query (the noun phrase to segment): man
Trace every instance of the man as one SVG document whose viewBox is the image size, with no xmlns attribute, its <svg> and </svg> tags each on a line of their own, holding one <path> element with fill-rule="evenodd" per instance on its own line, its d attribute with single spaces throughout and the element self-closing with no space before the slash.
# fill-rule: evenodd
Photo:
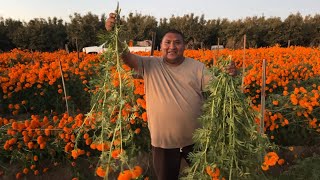
<svg viewBox="0 0 320 180">
<path fill-rule="evenodd" d="M 196 129 L 201 127 L 197 119 L 201 114 L 201 110 L 203 103 L 203 98 L 202 93 L 210 78 L 203 63 L 190 58 L 184 57 L 185 44 L 183 34 L 176 30 L 171 30 L 165 33 L 161 42 L 161 47 L 162 57 L 143 57 L 132 54 L 127 50 L 122 56 L 124 63 L 134 69 L 137 73 L 143 77 L 145 86 L 148 122 L 148 126 L 150 131 L 154 169 L 158 180 L 177 180 L 179 176 L 181 158 L 184 158 L 190 165 L 190 162 L 187 157 L 189 153 L 193 150 L 193 142 L 192 137 L 193 133 Z M 114 26 L 116 14 L 110 13 L 105 25 L 109 32 Z M 230 75 L 235 75 L 235 67 L 233 62 L 227 69 Z"/>
</svg>

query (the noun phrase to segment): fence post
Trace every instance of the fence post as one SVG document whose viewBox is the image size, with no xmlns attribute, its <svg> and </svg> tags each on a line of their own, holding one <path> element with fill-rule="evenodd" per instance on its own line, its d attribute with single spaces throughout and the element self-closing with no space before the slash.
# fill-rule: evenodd
<svg viewBox="0 0 320 180">
<path fill-rule="evenodd" d="M 264 126 L 265 110 L 265 99 L 266 95 L 265 91 L 266 81 L 266 61 L 267 60 L 263 59 L 262 66 L 262 79 L 261 96 L 261 110 L 260 127 L 260 134 L 263 134 L 264 132 Z"/>
<path fill-rule="evenodd" d="M 243 94 L 244 92 L 244 84 L 245 70 L 245 56 L 246 42 L 246 36 L 245 34 L 243 38 L 244 38 L 243 52 L 243 56 L 242 69 L 242 82 L 241 87 Z"/>
</svg>

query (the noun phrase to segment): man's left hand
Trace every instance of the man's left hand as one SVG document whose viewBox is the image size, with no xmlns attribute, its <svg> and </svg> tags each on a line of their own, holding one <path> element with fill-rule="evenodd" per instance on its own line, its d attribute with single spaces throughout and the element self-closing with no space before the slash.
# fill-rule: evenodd
<svg viewBox="0 0 320 180">
<path fill-rule="evenodd" d="M 232 76 L 236 76 L 237 74 L 237 70 L 235 64 L 235 63 L 236 62 L 232 61 L 226 66 L 225 71 L 225 72 Z"/>
</svg>

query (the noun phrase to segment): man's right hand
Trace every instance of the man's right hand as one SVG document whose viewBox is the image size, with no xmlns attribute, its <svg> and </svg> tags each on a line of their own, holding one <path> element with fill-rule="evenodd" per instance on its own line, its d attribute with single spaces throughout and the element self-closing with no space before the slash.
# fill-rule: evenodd
<svg viewBox="0 0 320 180">
<path fill-rule="evenodd" d="M 107 31 L 111 31 L 113 29 L 116 19 L 116 14 L 114 13 L 110 13 L 108 18 L 105 23 L 105 27 Z"/>
<path fill-rule="evenodd" d="M 138 71 L 138 58 L 134 55 L 130 53 L 129 49 L 128 49 L 124 51 L 123 49 L 124 47 L 120 44 L 122 44 L 121 42 L 119 43 L 120 47 L 121 57 L 124 63 L 135 70 L 136 71 Z M 105 27 L 107 31 L 111 31 L 114 28 L 116 20 L 117 14 L 115 13 L 110 13 L 108 18 L 105 23 Z"/>
</svg>

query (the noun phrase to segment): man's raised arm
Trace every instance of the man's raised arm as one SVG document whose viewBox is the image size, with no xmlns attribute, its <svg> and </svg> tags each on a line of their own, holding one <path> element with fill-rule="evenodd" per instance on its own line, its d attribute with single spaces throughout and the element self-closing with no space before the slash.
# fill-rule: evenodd
<svg viewBox="0 0 320 180">
<path fill-rule="evenodd" d="M 137 56 L 130 53 L 129 49 L 125 49 L 122 48 L 127 48 L 127 46 L 124 46 L 122 42 L 120 42 L 120 49 L 123 49 L 122 51 L 121 57 L 124 63 L 135 70 L 136 71 L 138 71 L 138 60 Z M 110 13 L 108 18 L 105 23 L 105 27 L 107 31 L 111 31 L 113 28 L 116 20 L 116 16 L 118 16 L 114 13 Z"/>
</svg>

